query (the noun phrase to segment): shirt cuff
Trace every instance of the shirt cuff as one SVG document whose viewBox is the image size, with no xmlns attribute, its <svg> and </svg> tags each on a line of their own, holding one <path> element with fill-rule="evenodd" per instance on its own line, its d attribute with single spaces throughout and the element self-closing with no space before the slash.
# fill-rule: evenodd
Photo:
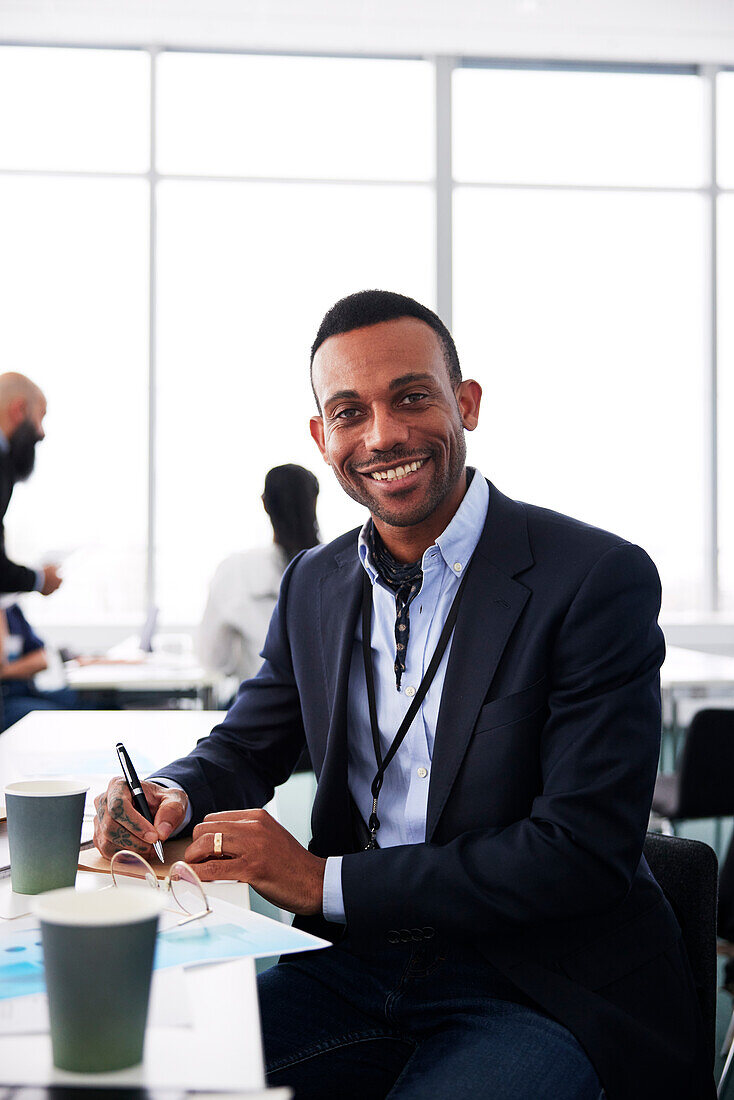
<svg viewBox="0 0 734 1100">
<path fill-rule="evenodd" d="M 184 832 L 191 821 L 193 817 L 190 800 L 187 800 L 187 806 L 185 816 L 181 825 L 171 833 L 169 839 L 177 836 Z M 153 776 L 146 781 L 150 782 L 154 782 L 169 789 L 179 789 L 186 793 L 184 788 L 179 784 L 165 777 L 157 776 Z"/>
<path fill-rule="evenodd" d="M 342 856 L 334 856 L 326 858 L 326 864 L 323 883 L 323 894 L 322 909 L 324 918 L 328 921 L 346 924 L 346 919 L 344 907 L 341 876 L 342 862 Z"/>
<path fill-rule="evenodd" d="M 45 571 L 41 569 L 37 569 L 35 572 L 36 576 L 36 580 L 34 588 L 34 591 L 41 592 L 43 588 L 45 581 Z"/>
</svg>

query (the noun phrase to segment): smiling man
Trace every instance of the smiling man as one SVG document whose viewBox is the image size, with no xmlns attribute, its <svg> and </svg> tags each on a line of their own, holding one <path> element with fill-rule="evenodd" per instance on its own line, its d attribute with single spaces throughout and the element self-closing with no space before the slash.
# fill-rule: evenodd
<svg viewBox="0 0 734 1100">
<path fill-rule="evenodd" d="M 144 788 L 155 813 L 154 829 L 136 814 L 119 779 L 98 800 L 96 843 L 104 855 L 123 845 L 150 853 L 150 843 L 193 824 L 187 856 L 207 879 L 242 879 L 336 946 L 283 960 L 259 978 L 268 1080 L 294 1087 L 296 1100 L 312 1097 L 599 1100 L 690 1100 L 714 1095 L 691 978 L 676 922 L 641 854 L 657 765 L 660 722 L 659 669 L 665 647 L 657 623 L 660 593 L 656 570 L 640 547 L 556 513 L 510 500 L 466 464 L 464 433 L 477 427 L 482 389 L 462 376 L 452 338 L 436 314 L 403 295 L 369 290 L 340 301 L 325 316 L 312 349 L 312 380 L 318 411 L 310 433 L 345 491 L 370 511 L 364 527 L 294 559 L 284 577 L 257 677 L 244 683 L 225 721 L 187 757 L 168 766 Z M 306 742 L 318 779 L 308 852 L 260 808 L 291 772 Z"/>
<path fill-rule="evenodd" d="M 444 530 L 456 512 L 466 490 L 464 431 L 476 428 L 482 389 L 473 381 L 462 381 L 455 356 L 446 352 L 436 332 L 423 320 L 408 316 L 327 336 L 353 318 L 340 319 L 340 312 L 347 312 L 347 303 L 339 303 L 320 330 L 312 357 L 312 382 L 322 415 L 312 418 L 310 432 L 346 493 L 369 510 L 375 525 L 395 556 L 405 561 L 417 560 Z"/>
</svg>

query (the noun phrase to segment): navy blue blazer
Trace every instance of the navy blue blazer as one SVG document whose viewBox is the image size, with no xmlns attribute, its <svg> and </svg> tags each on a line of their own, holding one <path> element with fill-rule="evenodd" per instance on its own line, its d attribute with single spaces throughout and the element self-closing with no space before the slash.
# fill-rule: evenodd
<svg viewBox="0 0 734 1100">
<path fill-rule="evenodd" d="M 15 479 L 9 454 L 0 451 L 0 593 L 24 592 L 33 591 L 37 582 L 36 572 L 30 568 L 16 564 L 8 558 L 5 549 L 5 542 L 3 520 L 9 505 L 15 483 Z"/>
<path fill-rule="evenodd" d="M 500 972 L 576 1035 L 594 1064 L 610 1100 L 687 1100 L 714 1096 L 711 1069 L 706 1065 L 699 1012 L 677 923 L 642 855 L 658 759 L 660 727 L 659 669 L 665 651 L 657 620 L 661 591 L 655 567 L 643 550 L 618 537 L 550 511 L 509 500 L 491 485 L 487 520 L 473 559 L 454 635 L 437 724 L 424 844 L 361 851 L 355 831 L 347 784 L 346 703 L 349 669 L 362 588 L 356 530 L 296 558 L 285 573 L 257 677 L 245 682 L 224 721 L 189 756 L 160 770 L 189 792 L 195 824 L 212 811 L 263 805 L 290 774 L 306 741 L 319 783 L 312 813 L 312 851 L 322 856 L 343 854 L 342 882 L 350 941 L 390 945 L 398 930 L 429 926 L 450 941 L 473 943 Z M 309 917 L 300 925 L 337 940 L 342 927 Z"/>
</svg>

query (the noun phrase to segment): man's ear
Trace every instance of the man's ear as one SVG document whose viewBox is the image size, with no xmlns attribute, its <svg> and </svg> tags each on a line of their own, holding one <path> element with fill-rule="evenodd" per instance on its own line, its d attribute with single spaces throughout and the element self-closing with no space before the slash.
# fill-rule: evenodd
<svg viewBox="0 0 734 1100">
<path fill-rule="evenodd" d="M 8 414 L 11 430 L 14 431 L 26 418 L 28 414 L 27 400 L 23 397 L 19 396 L 10 401 L 8 407 Z"/>
<path fill-rule="evenodd" d="M 463 427 L 469 431 L 473 431 L 477 426 L 482 394 L 482 389 L 479 383 L 472 379 L 468 379 L 461 382 L 457 388 L 456 396 Z"/>
<path fill-rule="evenodd" d="M 310 418 L 309 426 L 310 428 L 310 433 L 317 445 L 325 462 L 330 465 L 326 452 L 325 436 L 323 420 L 322 416 L 314 416 Z"/>
</svg>

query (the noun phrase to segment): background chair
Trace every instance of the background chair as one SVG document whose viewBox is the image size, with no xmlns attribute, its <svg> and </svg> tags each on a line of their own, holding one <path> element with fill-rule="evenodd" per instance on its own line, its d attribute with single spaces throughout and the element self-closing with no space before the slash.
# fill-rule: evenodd
<svg viewBox="0 0 734 1100">
<path fill-rule="evenodd" d="M 681 928 L 683 940 L 689 959 L 703 1018 L 704 1030 L 712 1073 L 715 1054 L 716 990 L 717 978 L 716 945 L 716 925 L 718 868 L 716 856 L 712 848 L 702 842 L 652 833 L 648 833 L 644 845 L 644 854 L 652 872 L 671 906 Z"/>
<path fill-rule="evenodd" d="M 734 815 L 734 710 L 718 709 L 705 709 L 695 714 L 690 722 L 676 772 L 658 775 L 652 805 L 653 811 L 670 824 L 670 831 L 675 832 L 675 822 L 685 819 L 718 818 Z M 717 822 L 715 848 L 720 850 L 720 827 Z"/>
</svg>

